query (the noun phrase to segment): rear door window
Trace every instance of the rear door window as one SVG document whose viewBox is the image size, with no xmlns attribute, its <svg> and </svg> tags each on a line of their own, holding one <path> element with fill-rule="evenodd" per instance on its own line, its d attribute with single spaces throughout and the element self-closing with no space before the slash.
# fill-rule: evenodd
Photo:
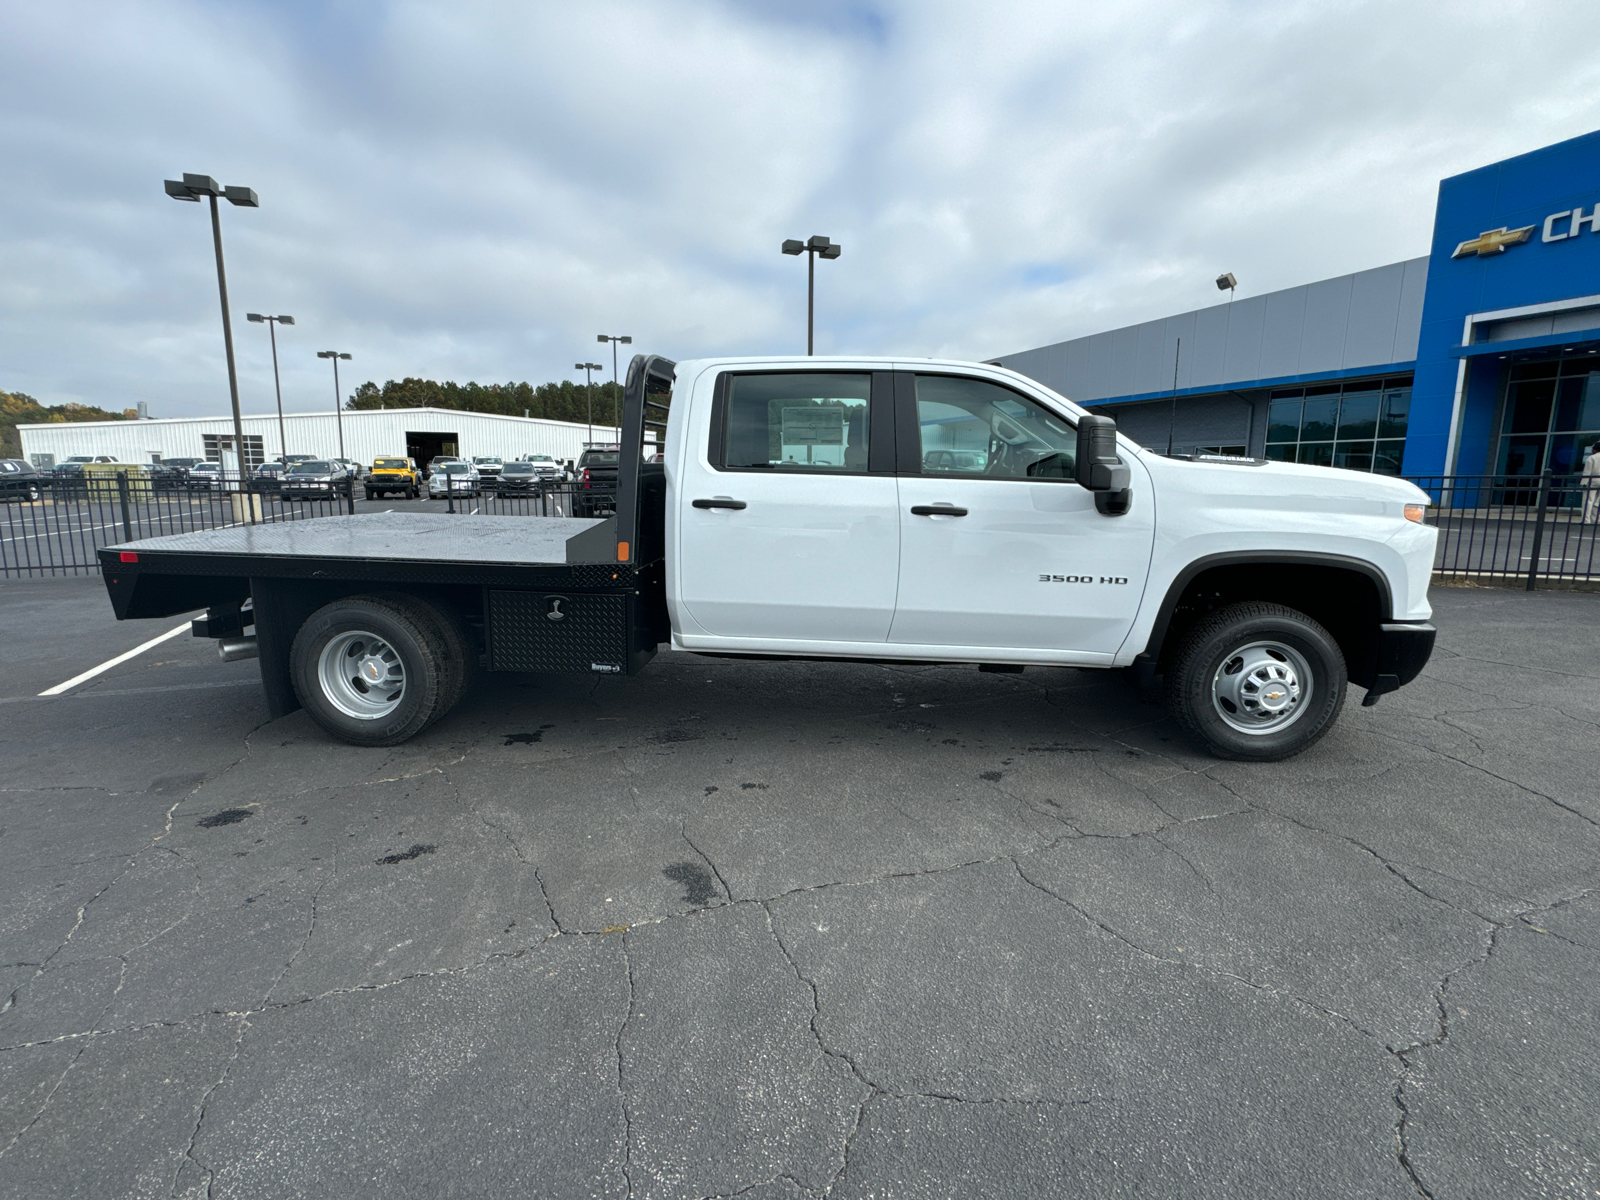
<svg viewBox="0 0 1600 1200">
<path fill-rule="evenodd" d="M 732 376 L 729 381 L 722 431 L 721 469 L 838 474 L 865 473 L 868 469 L 869 412 L 872 377 L 868 373 L 796 372 Z"/>
</svg>

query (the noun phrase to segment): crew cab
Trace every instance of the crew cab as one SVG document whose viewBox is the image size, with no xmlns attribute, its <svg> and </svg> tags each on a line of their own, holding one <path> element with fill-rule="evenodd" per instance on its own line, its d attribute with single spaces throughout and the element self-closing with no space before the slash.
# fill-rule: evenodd
<svg viewBox="0 0 1600 1200">
<path fill-rule="evenodd" d="M 100 551 L 105 582 L 119 618 L 162 617 L 206 607 L 195 634 L 218 639 L 224 658 L 257 654 L 272 715 L 302 706 L 331 735 L 359 745 L 389 745 L 411 737 L 448 712 L 479 670 L 635 674 L 660 646 L 720 657 L 971 664 L 993 672 L 1045 667 L 1127 669 L 1145 681 L 1163 677 L 1171 710 L 1183 727 L 1219 756 L 1270 761 L 1303 751 L 1334 724 L 1352 682 L 1370 703 L 1412 680 L 1427 662 L 1435 638 L 1427 596 L 1437 532 L 1423 522 L 1427 494 L 1398 478 L 1250 459 L 1163 457 L 1117 434 L 1115 426 L 1012 370 L 966 362 L 754 357 L 675 363 L 639 355 L 628 369 L 614 513 L 604 518 L 395 513 L 246 526 L 134 541 Z M 664 449 L 661 464 L 643 463 L 648 429 Z"/>
</svg>

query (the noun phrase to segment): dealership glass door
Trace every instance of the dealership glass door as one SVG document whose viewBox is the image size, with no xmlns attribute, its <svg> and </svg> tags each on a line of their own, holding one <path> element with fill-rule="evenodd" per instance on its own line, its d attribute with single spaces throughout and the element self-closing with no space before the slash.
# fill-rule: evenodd
<svg viewBox="0 0 1600 1200">
<path fill-rule="evenodd" d="M 1600 362 L 1586 354 L 1582 358 L 1556 359 L 1515 364 L 1511 369 L 1500 433 L 1497 473 L 1514 476 L 1537 476 L 1547 469 L 1555 476 L 1580 474 L 1584 459 L 1600 441 Z"/>
</svg>

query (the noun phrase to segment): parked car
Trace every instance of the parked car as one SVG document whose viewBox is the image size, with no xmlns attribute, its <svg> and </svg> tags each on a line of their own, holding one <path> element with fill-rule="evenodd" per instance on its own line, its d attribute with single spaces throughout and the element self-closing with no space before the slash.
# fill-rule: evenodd
<svg viewBox="0 0 1600 1200">
<path fill-rule="evenodd" d="M 541 480 L 554 481 L 562 479 L 565 473 L 562 464 L 550 456 L 541 454 L 530 454 L 523 457 L 522 461 L 532 466 L 536 474 Z"/>
<path fill-rule="evenodd" d="M 366 473 L 367 469 L 364 464 L 347 458 L 335 458 L 330 461 L 342 466 L 353 480 L 361 480 Z"/>
<path fill-rule="evenodd" d="M 535 494 L 543 490 L 548 480 L 539 473 L 535 464 L 528 462 L 518 461 L 505 464 L 498 481 L 498 491 L 500 495 L 521 494 Z"/>
<path fill-rule="evenodd" d="M 286 470 L 282 463 L 270 462 L 259 465 L 252 471 L 249 482 L 249 487 L 252 492 L 275 495 L 281 494 L 281 480 Z"/>
<path fill-rule="evenodd" d="M 186 487 L 190 469 L 203 460 L 189 457 L 164 458 L 150 466 L 150 476 L 154 490 L 180 490 Z"/>
<path fill-rule="evenodd" d="M 615 508 L 618 479 L 619 452 L 616 448 L 592 447 L 583 451 L 577 463 L 572 515 L 580 517 L 592 517 L 612 512 Z"/>
<path fill-rule="evenodd" d="M 289 467 L 281 481 L 280 491 L 284 498 L 302 498 L 331 497 L 342 494 L 350 481 L 350 474 L 338 460 L 313 460 L 300 461 Z"/>
<path fill-rule="evenodd" d="M 18 459 L 0 459 L 0 499 L 5 501 L 20 500 L 26 502 L 38 501 L 41 497 L 45 482 L 39 472 L 28 462 Z"/>
<path fill-rule="evenodd" d="M 430 460 L 423 477 L 431 479 L 432 475 L 446 464 L 464 461 L 457 456 L 439 455 Z"/>
<path fill-rule="evenodd" d="M 283 455 L 278 461 L 282 462 L 286 467 L 294 465 L 301 462 L 312 461 L 316 459 L 316 455 L 305 454 Z"/>
<path fill-rule="evenodd" d="M 221 490 L 227 486 L 222 464 L 218 461 L 204 460 L 196 463 L 187 469 L 186 484 L 189 490 Z"/>
<path fill-rule="evenodd" d="M 460 497 L 475 497 L 481 495 L 482 490 L 481 477 L 472 463 L 460 461 L 450 461 L 436 467 L 429 481 L 429 495 L 433 498 L 443 498 L 449 495 Z"/>
<path fill-rule="evenodd" d="M 368 501 L 393 492 L 399 492 L 412 499 L 418 498 L 421 488 L 421 475 L 413 459 L 391 457 L 375 459 L 365 479 L 365 493 Z"/>
<path fill-rule="evenodd" d="M 503 469 L 503 461 L 500 457 L 490 456 L 477 456 L 472 458 L 472 463 L 478 470 L 483 486 L 487 488 L 492 488 L 496 486 Z"/>
</svg>

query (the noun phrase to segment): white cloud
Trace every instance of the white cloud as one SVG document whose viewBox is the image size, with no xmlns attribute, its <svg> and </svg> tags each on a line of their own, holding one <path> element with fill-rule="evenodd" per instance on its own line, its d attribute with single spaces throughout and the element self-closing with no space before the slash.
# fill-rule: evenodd
<svg viewBox="0 0 1600 1200">
<path fill-rule="evenodd" d="M 320 7 L 167 2 L 9 6 L 0 17 L 0 162 L 0 386 L 120 407 L 145 398 L 159 415 L 223 410 L 227 394 L 204 208 L 167 201 L 159 181 L 195 168 L 259 191 L 261 210 L 223 209 L 245 408 L 263 412 L 273 395 L 267 339 L 244 311 L 292 312 L 300 323 L 280 339 L 288 407 L 323 406 L 332 387 L 311 351 L 333 346 L 356 354 L 349 382 L 414 375 L 485 380 L 561 378 L 596 351 L 596 331 L 632 333 L 638 346 L 671 355 L 799 349 L 804 333 L 804 263 L 777 253 L 781 238 L 823 232 L 846 246 L 843 259 L 818 265 L 819 350 L 988 357 L 1213 301 L 1212 276 L 1233 269 L 1249 294 L 1425 253 L 1438 178 L 1600 126 L 1600 10 L 1563 4 L 1233 3 L 1157 0 L 1121 4 L 829 3 L 354 4 Z"/>
</svg>

